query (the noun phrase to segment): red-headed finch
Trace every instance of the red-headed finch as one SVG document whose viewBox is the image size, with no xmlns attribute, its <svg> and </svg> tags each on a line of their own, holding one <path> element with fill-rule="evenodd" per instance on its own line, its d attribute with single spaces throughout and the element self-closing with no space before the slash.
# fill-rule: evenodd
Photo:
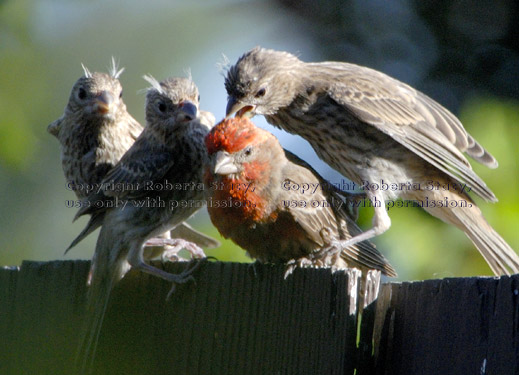
<svg viewBox="0 0 519 375">
<path fill-rule="evenodd" d="M 208 195 L 208 211 L 212 222 L 223 236 L 232 240 L 247 251 L 251 257 L 263 262 L 285 263 L 296 265 L 330 266 L 336 268 L 356 267 L 362 270 L 378 270 L 389 276 L 396 276 L 396 271 L 369 241 L 364 241 L 339 251 L 333 247 L 334 241 L 348 239 L 363 232 L 348 215 L 347 204 L 337 190 L 307 164 L 291 153 L 283 149 L 276 138 L 270 133 L 257 127 L 246 118 L 233 118 L 221 122 L 212 129 L 204 141 L 212 162 L 206 169 L 204 178 Z M 288 273 L 294 268 L 289 266 Z"/>
<path fill-rule="evenodd" d="M 462 230 L 476 246 L 495 274 L 519 273 L 519 257 L 514 251 L 485 220 L 480 210 L 466 192 L 470 190 L 487 201 L 497 202 L 496 197 L 471 167 L 464 154 L 491 168 L 497 168 L 497 162 L 464 128 L 460 121 L 445 108 L 419 91 L 380 72 L 361 66 L 339 62 L 305 63 L 292 54 L 257 47 L 244 54 L 228 71 L 225 84 L 228 95 L 227 117 L 236 112 L 240 115 L 263 114 L 268 122 L 291 133 L 300 135 L 310 143 L 319 157 L 339 172 L 364 188 L 375 209 L 372 228 L 340 243 L 345 247 L 376 236 L 389 229 L 391 222 L 385 207 L 386 202 L 400 198 L 413 201 L 432 215 Z"/>
<path fill-rule="evenodd" d="M 130 267 L 143 271 L 174 283 L 184 283 L 191 279 L 192 268 L 177 276 L 144 262 L 143 248 L 147 240 L 175 227 L 187 219 L 206 203 L 202 175 L 204 166 L 209 160 L 203 140 L 212 125 L 205 123 L 206 116 L 200 117 L 198 89 L 189 78 L 169 78 L 159 83 L 151 77 L 145 77 L 152 86 L 146 94 L 146 127 L 133 145 L 102 181 L 104 188 L 87 198 L 93 208 L 104 207 L 105 217 L 97 243 L 93 263 L 93 273 L 88 298 L 89 313 L 86 333 L 80 349 L 79 363 L 84 369 L 89 366 L 95 353 L 95 346 L 110 292 L 114 283 L 118 281 Z M 199 257 L 204 255 L 202 250 L 195 245 L 182 240 L 162 239 L 160 244 L 174 245 L 176 251 L 185 248 Z M 110 209 L 104 202 L 112 200 L 117 204 Z M 79 210 L 78 215 L 89 214 L 90 208 Z"/>
</svg>

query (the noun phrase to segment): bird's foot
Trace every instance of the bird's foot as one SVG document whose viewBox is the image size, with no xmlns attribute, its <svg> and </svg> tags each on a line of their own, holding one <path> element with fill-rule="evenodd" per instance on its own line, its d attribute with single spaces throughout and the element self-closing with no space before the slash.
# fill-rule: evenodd
<svg viewBox="0 0 519 375">
<path fill-rule="evenodd" d="M 182 249 L 187 250 L 191 255 L 192 259 L 198 259 L 205 258 L 206 256 L 203 250 L 197 245 L 191 242 L 181 239 L 157 238 L 153 238 L 148 240 L 145 244 L 146 247 L 162 246 L 166 248 L 161 255 L 163 261 L 167 260 L 172 261 L 178 261 L 180 258 L 178 254 Z"/>
</svg>

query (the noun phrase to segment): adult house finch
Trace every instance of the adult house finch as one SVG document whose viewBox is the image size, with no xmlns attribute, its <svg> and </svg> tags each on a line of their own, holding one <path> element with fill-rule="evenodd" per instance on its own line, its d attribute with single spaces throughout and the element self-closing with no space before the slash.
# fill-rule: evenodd
<svg viewBox="0 0 519 375">
<path fill-rule="evenodd" d="M 130 266 L 174 283 L 183 283 L 190 279 L 191 269 L 177 276 L 145 263 L 143 259 L 143 245 L 148 239 L 173 228 L 187 219 L 205 204 L 202 175 L 202 167 L 208 158 L 203 139 L 211 127 L 198 118 L 198 89 L 190 79 L 172 78 L 159 82 L 150 77 L 145 77 L 152 85 L 146 96 L 146 127 L 132 146 L 116 165 L 103 179 L 103 186 L 115 186 L 120 183 L 135 186 L 135 190 L 106 189 L 91 195 L 88 199 L 94 208 L 96 202 L 111 198 L 116 199 L 117 205 L 111 208 L 105 208 L 105 216 L 96 247 L 91 285 L 88 294 L 88 303 L 91 313 L 88 318 L 85 336 L 79 353 L 82 367 L 88 366 L 95 353 L 95 346 L 112 285 L 121 278 Z M 179 248 L 184 247 L 196 254 L 203 255 L 203 251 L 195 245 L 183 241 L 162 239 L 163 243 Z M 150 182 L 153 187 L 179 183 L 182 188 L 145 189 Z M 89 208 L 79 210 L 78 215 L 89 214 Z"/>
<path fill-rule="evenodd" d="M 84 75 L 76 81 L 72 89 L 68 103 L 62 116 L 48 126 L 48 131 L 59 140 L 61 147 L 61 157 L 63 170 L 68 184 L 72 187 L 78 199 L 86 198 L 90 189 L 99 185 L 105 175 L 120 159 L 141 133 L 142 127 L 128 112 L 122 98 L 122 87 L 118 78 L 125 68 L 119 69 L 113 57 L 109 74 L 96 72 L 92 73 L 83 65 Z M 184 223 L 175 229 L 173 235 L 192 240 L 205 247 L 215 247 L 219 245 L 218 241 L 199 233 Z M 73 247 L 102 224 L 105 210 L 94 211 L 86 227 L 73 241 L 66 251 Z M 159 248 L 150 248 L 155 254 Z"/>
<path fill-rule="evenodd" d="M 297 265 L 331 266 L 335 268 L 357 267 L 362 270 L 375 269 L 389 276 L 396 276 L 395 270 L 370 242 L 364 241 L 343 249 L 340 253 L 331 253 L 326 250 L 334 240 L 345 240 L 361 233 L 360 229 L 348 215 L 346 205 L 336 189 L 307 164 L 293 154 L 283 149 L 276 138 L 270 133 L 257 127 L 246 118 L 234 118 L 223 121 L 214 127 L 205 139 L 206 146 L 212 162 L 206 171 L 204 178 L 208 192 L 208 211 L 212 222 L 223 236 L 232 240 L 247 251 L 251 257 L 263 262 L 286 263 Z M 304 191 L 301 186 L 311 186 L 313 191 Z M 290 265 L 287 274 L 293 270 Z"/>
<path fill-rule="evenodd" d="M 415 201 L 431 214 L 459 228 L 472 240 L 495 274 L 519 273 L 519 257 L 485 220 L 480 210 L 467 194 L 468 188 L 487 201 L 498 201 L 493 193 L 473 171 L 463 152 L 490 168 L 497 168 L 497 162 L 464 128 L 454 115 L 430 98 L 409 86 L 375 70 L 351 64 L 338 62 L 304 63 L 292 54 L 256 47 L 242 56 L 228 71 L 225 84 L 228 95 L 227 117 L 237 111 L 239 116 L 261 114 L 273 125 L 303 137 L 310 143 L 320 158 L 342 174 L 366 188 L 367 195 L 375 209 L 372 229 L 334 245 L 346 247 L 381 234 L 390 227 L 391 221 L 384 207 L 387 201 L 399 198 Z M 382 186 L 393 187 L 383 191 Z"/>
</svg>

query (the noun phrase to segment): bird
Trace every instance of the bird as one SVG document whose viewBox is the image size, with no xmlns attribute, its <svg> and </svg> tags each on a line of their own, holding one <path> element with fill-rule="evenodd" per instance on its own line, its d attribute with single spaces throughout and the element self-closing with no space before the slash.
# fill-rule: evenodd
<svg viewBox="0 0 519 375">
<path fill-rule="evenodd" d="M 62 166 L 68 188 L 74 192 L 79 200 L 87 198 L 91 191 L 98 189 L 103 178 L 115 165 L 132 145 L 142 131 L 142 125 L 130 115 L 122 98 L 123 90 L 119 78 L 125 68 L 120 68 L 112 56 L 109 73 L 92 72 L 82 64 L 84 74 L 74 84 L 67 104 L 62 116 L 47 127 L 48 132 L 57 138 L 60 144 Z M 173 230 L 173 235 L 193 241 L 204 247 L 219 247 L 219 242 L 195 230 L 186 223 L 183 223 Z M 104 218 L 104 210 L 93 211 L 88 223 L 80 234 L 76 237 L 65 251 L 66 253 L 101 225 Z M 147 258 L 153 258 L 162 252 L 160 247 L 150 247 L 147 252 Z M 170 238 L 170 233 L 164 233 L 165 238 Z"/>
<path fill-rule="evenodd" d="M 103 207 L 105 216 L 97 242 L 93 261 L 93 273 L 87 297 L 88 317 L 78 353 L 78 367 L 87 372 L 95 355 L 95 347 L 112 287 L 131 268 L 139 270 L 176 284 L 187 282 L 192 279 L 191 273 L 200 263 L 176 276 L 145 262 L 143 256 L 143 247 L 146 241 L 180 224 L 205 205 L 205 195 L 203 181 L 203 168 L 208 158 L 203 139 L 212 126 L 206 120 L 213 118 L 211 114 L 199 112 L 199 96 L 197 87 L 190 78 L 169 78 L 159 82 L 151 76 L 144 76 L 151 85 L 146 94 L 146 126 L 135 142 L 113 168 L 106 174 L 101 183 L 102 189 L 90 195 L 82 208 L 78 211 L 77 216 L 88 214 L 96 207 Z M 162 244 L 173 246 L 174 252 L 184 248 L 192 252 L 194 257 L 203 257 L 203 252 L 198 246 L 181 239 L 163 239 L 157 239 Z M 96 203 L 113 200 L 117 203 L 112 206 Z M 118 183 L 133 189 L 115 189 Z"/>
<path fill-rule="evenodd" d="M 106 174 L 119 160 L 141 133 L 142 127 L 128 112 L 122 97 L 123 91 L 119 78 L 125 68 L 120 68 L 113 57 L 109 73 L 92 72 L 82 64 L 84 75 L 77 80 L 73 86 L 66 106 L 63 115 L 47 127 L 47 131 L 58 139 L 61 147 L 61 162 L 67 185 L 76 195 L 78 199 L 84 199 L 99 183 Z M 94 213 L 84 231 L 73 241 L 68 250 L 101 225 L 103 216 Z"/>
<path fill-rule="evenodd" d="M 474 244 L 496 275 L 519 273 L 519 256 L 490 225 L 468 193 L 472 192 L 487 201 L 496 202 L 497 198 L 472 168 L 464 153 L 476 161 L 490 168 L 498 167 L 496 159 L 473 138 L 453 114 L 434 100 L 410 86 L 376 70 L 344 62 L 304 62 L 291 53 L 256 47 L 241 56 L 234 65 L 229 67 L 225 79 L 225 86 L 228 96 L 226 115 L 246 116 L 263 115 L 269 124 L 306 139 L 319 157 L 337 171 L 361 187 L 374 207 L 372 227 L 348 240 L 336 242 L 335 246 L 346 247 L 382 234 L 391 227 L 391 220 L 385 207 L 386 203 L 398 199 L 409 200 L 432 215 L 462 230 Z"/>
<path fill-rule="evenodd" d="M 363 271 L 378 270 L 387 276 L 396 277 L 396 271 L 370 241 L 361 242 L 340 251 L 330 248 L 333 240 L 348 239 L 362 232 L 351 217 L 342 191 L 330 184 L 309 165 L 291 152 L 283 149 L 276 137 L 267 131 L 257 127 L 248 119 L 236 117 L 224 120 L 215 126 L 204 139 L 211 162 L 207 165 L 204 177 L 208 198 L 208 210 L 211 221 L 223 237 L 228 238 L 247 251 L 251 257 L 263 263 L 283 263 L 288 265 L 286 277 L 297 267 L 311 266 L 318 267 L 330 266 L 335 270 L 356 267 Z"/>
</svg>

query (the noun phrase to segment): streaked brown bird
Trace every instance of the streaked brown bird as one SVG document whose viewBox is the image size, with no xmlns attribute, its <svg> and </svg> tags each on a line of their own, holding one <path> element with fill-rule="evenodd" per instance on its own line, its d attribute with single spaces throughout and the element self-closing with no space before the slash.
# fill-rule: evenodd
<svg viewBox="0 0 519 375">
<path fill-rule="evenodd" d="M 290 264 L 287 274 L 291 272 L 294 266 L 330 266 L 337 269 L 356 267 L 364 271 L 376 269 L 389 276 L 396 276 L 395 270 L 369 241 L 363 241 L 338 252 L 329 250 L 333 241 L 349 239 L 361 233 L 360 229 L 348 215 L 348 206 L 341 191 L 330 184 L 306 163 L 290 152 L 283 149 L 276 138 L 270 133 L 257 127 L 246 118 L 233 118 L 221 122 L 212 129 L 205 141 L 211 160 L 204 177 L 208 194 L 208 211 L 212 222 L 223 236 L 232 240 L 247 251 L 251 257 L 263 262 Z"/>
<path fill-rule="evenodd" d="M 347 247 L 385 232 L 392 225 L 384 203 L 399 198 L 413 201 L 431 214 L 460 229 L 472 240 L 495 274 L 519 273 L 519 257 L 515 252 L 486 221 L 480 210 L 467 193 L 469 189 L 487 201 L 498 201 L 493 193 L 473 170 L 463 153 L 491 168 L 497 168 L 497 161 L 466 131 L 461 123 L 453 114 L 429 97 L 407 85 L 380 72 L 357 65 L 339 62 L 306 63 L 289 53 L 256 47 L 243 55 L 228 71 L 224 84 L 228 94 L 227 117 L 236 112 L 240 115 L 263 114 L 268 122 L 291 133 L 300 135 L 310 143 L 319 157 L 339 172 L 364 188 L 375 209 L 372 228 L 350 239 L 336 243 L 336 247 Z"/>
<path fill-rule="evenodd" d="M 112 286 L 125 274 L 129 267 L 148 273 L 174 283 L 183 283 L 190 280 L 192 269 L 176 276 L 146 263 L 143 258 L 143 247 L 147 240 L 175 227 L 190 217 L 206 203 L 202 177 L 203 166 L 209 161 L 203 140 L 211 127 L 204 122 L 212 117 L 206 113 L 200 116 L 198 89 L 189 78 L 170 78 L 159 83 L 151 77 L 145 77 L 152 85 L 146 96 L 146 127 L 132 146 L 115 166 L 107 173 L 102 182 L 104 189 L 87 197 L 92 207 L 104 206 L 105 216 L 95 250 L 92 280 L 88 295 L 89 313 L 85 333 L 79 353 L 78 364 L 86 372 L 95 353 L 95 346 Z M 195 245 L 182 240 L 162 239 L 161 244 L 172 245 L 177 251 L 184 247 L 195 255 L 203 256 L 203 251 Z M 116 199 L 117 206 L 112 208 L 102 203 L 107 199 Z M 89 207 L 78 211 L 78 216 L 90 213 Z M 124 186 L 128 189 L 114 189 L 113 186 Z"/>
<path fill-rule="evenodd" d="M 68 187 L 74 191 L 78 199 L 84 199 L 94 190 L 96 190 L 107 173 L 121 158 L 139 136 L 143 128 L 128 112 L 122 97 L 123 91 L 119 78 L 124 69 L 119 69 L 113 57 L 109 74 L 96 72 L 92 73 L 83 65 L 84 75 L 75 82 L 63 115 L 48 126 L 48 132 L 56 137 L 60 141 L 62 165 Z M 174 229 L 173 236 L 193 241 L 204 247 L 218 247 L 219 242 L 191 228 L 186 222 Z M 78 235 L 67 249 L 66 252 L 99 227 L 104 219 L 104 210 L 92 211 L 91 218 L 82 232 Z M 161 248 L 150 248 L 150 253 L 146 257 L 153 257 L 160 253 Z M 164 234 L 168 238 L 168 234 Z"/>
<path fill-rule="evenodd" d="M 119 69 L 112 57 L 112 65 L 109 74 L 96 72 L 92 73 L 83 65 L 84 75 L 76 81 L 73 87 L 66 107 L 62 116 L 48 126 L 47 130 L 59 140 L 61 147 L 61 161 L 68 187 L 73 190 L 79 199 L 84 199 L 98 185 L 109 170 L 115 165 L 134 142 L 142 131 L 142 127 L 127 111 L 126 106 L 122 98 L 123 90 L 118 78 L 125 69 Z M 67 251 L 100 226 L 104 216 L 93 213 L 88 224 L 85 228 L 69 247 Z"/>
</svg>

